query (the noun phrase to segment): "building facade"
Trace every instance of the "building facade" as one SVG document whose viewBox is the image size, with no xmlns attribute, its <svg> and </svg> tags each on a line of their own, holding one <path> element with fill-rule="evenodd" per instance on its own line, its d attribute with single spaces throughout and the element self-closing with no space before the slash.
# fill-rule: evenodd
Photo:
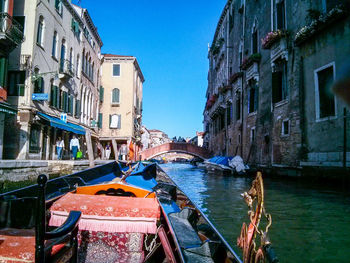
<svg viewBox="0 0 350 263">
<path fill-rule="evenodd" d="M 165 143 L 171 142 L 171 141 L 166 133 L 157 129 L 151 129 L 150 131 L 149 129 L 150 137 L 150 147 L 153 147 L 164 144 Z"/>
<path fill-rule="evenodd" d="M 18 117 L 6 118 L 6 125 L 11 129 L 4 135 L 9 139 L 4 145 L 7 159 L 56 159 L 55 144 L 58 137 L 63 137 L 65 144 L 64 157 L 70 159 L 69 141 L 74 134 L 79 138 L 81 147 L 85 154 L 86 148 L 85 134 L 92 134 L 97 140 L 97 124 L 100 78 L 100 53 L 102 42 L 94 25 L 86 9 L 73 5 L 67 0 L 43 1 L 30 1 L 18 0 L 13 13 L 24 26 L 25 41 L 10 54 L 10 59 L 8 77 L 8 102 L 18 108 Z"/>
<path fill-rule="evenodd" d="M 303 1 L 280 0 L 258 1 L 229 1 L 225 6 L 217 26 L 213 41 L 208 54 L 209 62 L 207 101 L 204 111 L 204 126 L 205 132 L 204 143 L 214 154 L 241 155 L 248 164 L 264 167 L 284 167 L 299 168 L 305 166 L 341 166 L 345 156 L 349 160 L 349 143 L 344 145 L 344 134 L 349 134 L 349 125 L 344 129 L 344 114 L 345 104 L 336 98 L 331 91 L 331 87 L 337 77 L 338 72 L 343 68 L 350 53 L 349 45 L 344 44 L 350 37 L 350 22 L 348 10 L 348 1 L 335 0 Z"/>
<path fill-rule="evenodd" d="M 4 158 L 3 157 L 4 132 L 5 128 L 5 117 L 15 118 L 17 111 L 14 107 L 7 103 L 8 87 L 8 83 L 7 78 L 8 72 L 9 56 L 10 52 L 23 42 L 24 38 L 23 25 L 17 21 L 17 17 L 13 17 L 14 0 L 0 0 L 0 159 Z"/>
<path fill-rule="evenodd" d="M 101 73 L 102 77 L 101 81 L 102 87 L 100 95 L 100 111 L 98 124 L 100 128 L 100 140 L 104 146 L 108 142 L 113 142 L 114 139 L 117 144 L 118 152 L 132 141 L 136 145 L 141 146 L 142 101 L 143 97 L 143 87 L 144 77 L 138 63 L 136 58 L 132 56 L 125 56 L 109 54 L 104 54 Z"/>
</svg>

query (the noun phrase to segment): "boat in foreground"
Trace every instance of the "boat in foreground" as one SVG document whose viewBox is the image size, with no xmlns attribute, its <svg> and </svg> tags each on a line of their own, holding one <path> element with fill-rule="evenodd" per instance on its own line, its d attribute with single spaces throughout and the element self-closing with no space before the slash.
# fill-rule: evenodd
<svg viewBox="0 0 350 263">
<path fill-rule="evenodd" d="M 242 262 L 213 225 L 197 206 L 183 193 L 157 164 L 146 165 L 139 163 L 123 168 L 118 163 L 114 162 L 74 174 L 47 181 L 46 176 L 42 175 L 38 177 L 38 184 L 0 195 L 0 262 L 165 262 Z"/>
</svg>

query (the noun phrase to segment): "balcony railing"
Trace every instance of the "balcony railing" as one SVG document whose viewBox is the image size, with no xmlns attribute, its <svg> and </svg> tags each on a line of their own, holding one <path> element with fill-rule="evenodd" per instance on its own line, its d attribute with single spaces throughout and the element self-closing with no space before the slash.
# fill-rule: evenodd
<svg viewBox="0 0 350 263">
<path fill-rule="evenodd" d="M 61 78 L 70 77 L 74 77 L 75 73 L 75 69 L 73 63 L 71 61 L 67 60 L 61 60 L 60 63 L 59 72 L 61 75 L 62 73 Z"/>
<path fill-rule="evenodd" d="M 2 33 L 6 35 L 7 38 L 13 42 L 12 46 L 16 47 L 17 45 L 21 44 L 24 40 L 24 38 L 23 27 L 16 21 L 7 13 L 0 13 L 0 34 Z"/>
</svg>

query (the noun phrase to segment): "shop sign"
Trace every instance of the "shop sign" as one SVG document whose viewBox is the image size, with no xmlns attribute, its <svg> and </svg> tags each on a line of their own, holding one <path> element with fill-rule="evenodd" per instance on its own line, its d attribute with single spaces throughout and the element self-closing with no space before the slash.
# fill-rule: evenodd
<svg viewBox="0 0 350 263">
<path fill-rule="evenodd" d="M 32 100 L 34 100 L 47 101 L 48 99 L 48 93 L 33 93 L 32 96 Z"/>
<path fill-rule="evenodd" d="M 60 118 L 60 120 L 66 123 L 67 123 L 67 114 L 65 113 L 61 113 Z"/>
</svg>

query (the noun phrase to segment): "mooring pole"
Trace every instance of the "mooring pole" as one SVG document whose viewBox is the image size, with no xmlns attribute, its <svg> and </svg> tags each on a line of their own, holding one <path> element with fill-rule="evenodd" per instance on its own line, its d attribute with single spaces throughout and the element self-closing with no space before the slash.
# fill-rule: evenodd
<svg viewBox="0 0 350 263">
<path fill-rule="evenodd" d="M 343 150 L 343 167 L 346 168 L 347 158 L 346 159 L 347 155 L 347 114 L 346 109 L 344 106 L 343 112 L 344 118 L 343 116 L 344 121 L 344 125 L 343 126 L 344 130 L 344 134 L 343 143 L 344 141 Z"/>
</svg>

